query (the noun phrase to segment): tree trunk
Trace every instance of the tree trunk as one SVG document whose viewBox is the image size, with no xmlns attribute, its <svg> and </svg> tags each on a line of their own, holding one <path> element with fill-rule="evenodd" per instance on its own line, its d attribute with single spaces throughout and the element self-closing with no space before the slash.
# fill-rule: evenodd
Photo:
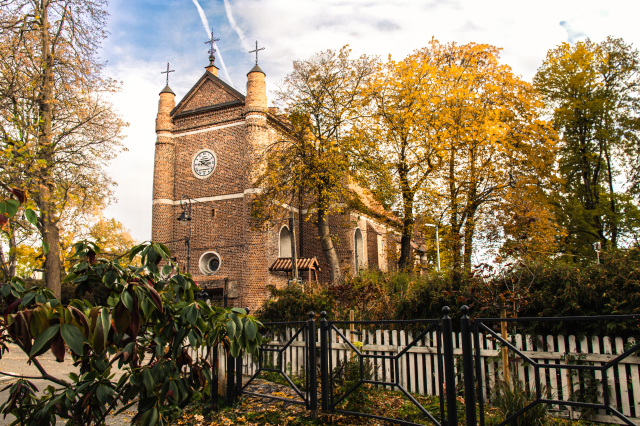
<svg viewBox="0 0 640 426">
<path fill-rule="evenodd" d="M 401 241 L 401 250 L 399 262 L 399 270 L 402 272 L 410 270 L 412 268 L 411 247 L 411 243 L 415 221 L 413 214 L 413 205 L 412 200 L 405 200 L 405 208 Z"/>
<path fill-rule="evenodd" d="M 44 268 L 45 269 L 44 276 L 46 287 L 53 291 L 56 298 L 60 299 L 61 295 L 61 286 L 60 235 L 56 219 L 52 214 L 50 210 L 42 214 L 42 231 L 43 241 L 49 245 L 49 251 L 45 257 Z M 42 203 L 45 205 L 50 205 L 50 203 Z M 42 212 L 42 207 L 40 207 Z"/>
<path fill-rule="evenodd" d="M 15 234 L 15 226 L 10 223 L 9 226 L 10 237 L 9 241 L 9 245 L 8 270 L 8 278 L 12 278 L 16 276 L 17 264 L 17 251 L 16 253 L 17 246 Z"/>
<path fill-rule="evenodd" d="M 5 254 L 0 243 L 0 266 L 2 274 L 2 278 L 3 282 L 9 282 L 12 278 L 16 276 L 17 260 L 16 246 L 15 227 L 10 219 L 8 225 L 9 241 L 8 252 Z"/>
<path fill-rule="evenodd" d="M 611 248 L 617 249 L 618 235 L 618 227 L 617 212 L 615 196 L 615 192 L 613 184 L 612 172 L 611 161 L 609 153 L 607 149 L 605 149 L 605 155 L 607 163 L 608 178 L 608 182 L 610 193 L 610 207 L 613 214 L 610 224 L 611 236 Z"/>
<path fill-rule="evenodd" d="M 405 229 L 407 228 L 406 221 L 405 219 L 405 224 L 403 224 L 403 234 L 401 238 L 401 250 L 399 262 L 399 270 L 402 272 L 410 270 L 412 266 L 411 257 L 411 235 L 406 233 Z"/>
<path fill-rule="evenodd" d="M 400 167 L 399 171 L 404 210 L 404 215 L 401 242 L 401 250 L 399 262 L 399 271 L 406 271 L 412 268 L 411 257 L 411 241 L 413 234 L 415 219 L 413 213 L 414 192 L 410 188 L 407 170 L 406 167 Z"/>
<path fill-rule="evenodd" d="M 2 246 L 2 244 L 0 244 L 0 267 L 2 271 L 2 282 L 7 282 L 9 279 L 9 263 L 8 259 L 5 259 L 5 255 Z"/>
<path fill-rule="evenodd" d="M 332 286 L 343 282 L 343 275 L 340 266 L 338 255 L 331 237 L 326 209 L 322 208 L 318 208 L 318 215 L 317 226 L 323 252 L 327 263 L 330 269 L 330 277 Z"/>
<path fill-rule="evenodd" d="M 470 211 L 467 217 L 464 228 L 464 269 L 466 272 L 470 272 L 472 267 L 473 238 L 475 229 L 475 221 L 474 219 L 475 211 Z"/>
<path fill-rule="evenodd" d="M 451 148 L 449 163 L 449 182 L 450 204 L 450 240 L 452 255 L 452 284 L 455 288 L 460 282 L 461 259 L 460 228 L 457 196 L 455 176 L 455 147 Z"/>
<path fill-rule="evenodd" d="M 475 219 L 477 196 L 477 182 L 476 159 L 476 152 L 474 147 L 469 148 L 470 168 L 470 187 L 468 191 L 467 204 L 465 211 L 466 217 L 464 228 L 464 263 L 463 267 L 466 273 L 470 273 L 472 266 L 473 238 L 475 229 Z"/>
<path fill-rule="evenodd" d="M 39 100 L 39 112 L 40 116 L 39 133 L 40 156 L 45 164 L 39 176 L 39 207 L 41 214 L 41 230 L 43 241 L 48 244 L 49 250 L 45 257 L 45 271 L 44 275 L 46 286 L 53 291 L 56 298 L 61 297 L 60 241 L 59 230 L 52 200 L 53 194 L 53 185 L 50 166 L 53 162 L 52 131 L 53 78 L 53 57 L 50 45 L 48 15 L 49 0 L 42 0 L 41 7 L 41 29 L 43 66 L 42 89 Z"/>
</svg>

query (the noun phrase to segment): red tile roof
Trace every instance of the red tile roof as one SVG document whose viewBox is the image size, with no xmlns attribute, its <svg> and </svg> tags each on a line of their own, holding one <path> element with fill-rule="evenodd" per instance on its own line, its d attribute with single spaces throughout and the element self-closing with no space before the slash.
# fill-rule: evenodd
<svg viewBox="0 0 640 426">
<path fill-rule="evenodd" d="M 279 271 L 284 272 L 292 272 L 292 262 L 291 258 L 277 258 L 275 262 L 271 266 L 269 270 L 273 272 Z M 311 269 L 315 270 L 320 271 L 319 264 L 316 257 L 311 258 L 298 258 L 297 260 L 298 270 L 302 271 Z"/>
</svg>

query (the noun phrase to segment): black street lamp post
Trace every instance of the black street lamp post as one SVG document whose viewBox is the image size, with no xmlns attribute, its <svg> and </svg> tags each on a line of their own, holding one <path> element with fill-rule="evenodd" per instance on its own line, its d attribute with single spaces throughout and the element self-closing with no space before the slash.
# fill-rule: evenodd
<svg viewBox="0 0 640 426">
<path fill-rule="evenodd" d="M 185 245 L 187 248 L 187 273 L 190 273 L 190 247 L 191 229 L 192 211 L 191 207 L 192 201 L 189 196 L 183 196 L 180 202 L 180 206 L 182 207 L 182 211 L 178 217 L 177 220 L 186 226 L 188 223 L 188 236 L 185 237 Z"/>
</svg>

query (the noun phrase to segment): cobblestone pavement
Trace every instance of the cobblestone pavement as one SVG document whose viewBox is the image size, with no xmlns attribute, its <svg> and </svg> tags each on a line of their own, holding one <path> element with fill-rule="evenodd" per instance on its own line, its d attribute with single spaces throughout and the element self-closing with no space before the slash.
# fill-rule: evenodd
<svg viewBox="0 0 640 426">
<path fill-rule="evenodd" d="M 27 364 L 27 355 L 15 345 L 9 345 L 9 351 L 0 360 L 0 390 L 15 381 L 15 378 L 6 375 L 5 373 L 24 376 L 40 376 L 39 372 L 35 366 Z M 62 363 L 57 362 L 54 356 L 49 351 L 38 358 L 45 370 L 50 374 L 58 378 L 65 380 L 69 380 L 69 373 L 79 371 L 72 363 L 71 356 L 67 355 Z M 110 416 L 106 422 L 108 426 L 115 426 L 128 425 L 135 412 L 126 412 L 116 417 Z M 42 392 L 51 382 L 35 379 L 31 380 L 38 389 Z M 0 426 L 7 426 L 16 419 L 12 416 L 7 416 L 5 419 L 0 416 Z M 0 405 L 4 404 L 8 399 L 9 391 L 8 389 L 0 393 Z M 123 372 L 114 368 L 113 373 L 117 375 L 113 379 L 117 381 Z"/>
<path fill-rule="evenodd" d="M 245 391 L 262 394 L 263 395 L 271 395 L 276 397 L 289 399 L 301 402 L 303 401 L 294 390 L 286 386 L 261 379 L 254 379 L 250 385 Z M 239 414 L 243 414 L 249 411 L 256 412 L 267 410 L 268 408 L 281 400 L 270 398 L 247 396 L 246 402 L 238 411 Z M 283 409 L 293 405 L 295 403 L 285 403 Z"/>
<path fill-rule="evenodd" d="M 14 382 L 15 378 L 6 375 L 5 373 L 24 376 L 40 376 L 39 372 L 35 366 L 26 364 L 28 358 L 16 345 L 9 345 L 9 351 L 0 360 L 0 390 Z M 298 401 L 303 401 L 292 389 L 287 386 L 256 378 L 246 390 L 250 392 Z M 65 380 L 69 380 L 68 373 L 79 371 L 72 363 L 71 356 L 65 356 L 64 362 L 58 363 L 53 355 L 49 352 L 38 358 L 47 372 L 55 377 Z M 239 414 L 266 410 L 282 401 L 274 398 L 248 397 L 238 409 Z M 107 426 L 121 426 L 128 425 L 137 412 L 133 409 L 116 416 L 109 416 L 106 420 Z M 43 380 L 36 379 L 31 380 L 41 392 L 50 382 Z M 12 416 L 8 416 L 5 420 L 0 415 L 0 426 L 8 426 L 16 419 Z M 9 390 L 0 393 L 0 406 L 8 400 Z M 123 372 L 119 370 L 113 370 L 116 375 L 113 380 L 117 381 Z M 285 402 L 283 409 L 295 404 Z M 244 378 L 245 383 L 249 378 Z"/>
</svg>

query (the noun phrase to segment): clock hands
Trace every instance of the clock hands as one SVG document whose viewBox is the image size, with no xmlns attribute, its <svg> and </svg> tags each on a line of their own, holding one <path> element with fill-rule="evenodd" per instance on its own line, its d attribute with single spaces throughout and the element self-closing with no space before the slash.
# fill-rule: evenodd
<svg viewBox="0 0 640 426">
<path fill-rule="evenodd" d="M 207 176 L 212 173 L 215 167 L 216 163 L 216 157 L 211 152 L 205 151 L 195 156 L 193 160 L 193 172 L 200 176 Z"/>
</svg>

